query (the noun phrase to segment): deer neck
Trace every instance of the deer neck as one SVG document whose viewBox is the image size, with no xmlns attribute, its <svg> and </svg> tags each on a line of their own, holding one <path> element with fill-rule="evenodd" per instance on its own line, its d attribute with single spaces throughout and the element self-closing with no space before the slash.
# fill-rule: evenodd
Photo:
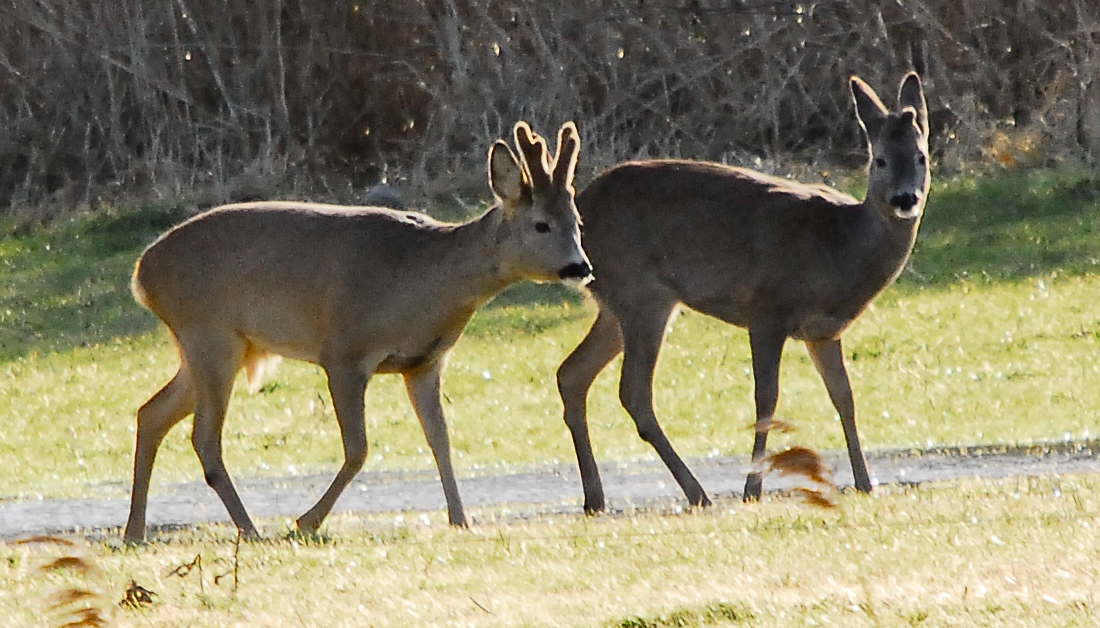
<svg viewBox="0 0 1100 628">
<path fill-rule="evenodd" d="M 876 206 L 868 199 L 862 203 L 861 209 L 865 218 L 865 224 L 870 224 L 871 237 L 863 239 L 855 244 L 862 249 L 859 256 L 865 266 L 865 289 L 868 299 L 872 298 L 892 283 L 902 271 L 910 255 L 916 239 L 920 218 L 909 220 L 899 220 L 888 216 L 889 209 L 884 209 Z"/>
<path fill-rule="evenodd" d="M 491 299 L 506 287 L 520 278 L 511 272 L 500 243 L 502 230 L 507 228 L 502 209 L 495 207 L 467 223 L 456 225 L 447 233 L 448 242 L 440 261 L 443 267 L 449 269 L 449 287 L 454 289 L 455 293 L 468 295 L 468 301 L 475 309 Z"/>
</svg>

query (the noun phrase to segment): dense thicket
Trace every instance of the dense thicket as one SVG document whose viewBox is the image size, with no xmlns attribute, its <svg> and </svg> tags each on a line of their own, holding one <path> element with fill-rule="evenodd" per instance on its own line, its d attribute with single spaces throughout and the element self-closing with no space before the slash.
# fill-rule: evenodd
<svg viewBox="0 0 1100 628">
<path fill-rule="evenodd" d="M 389 176 L 409 179 L 427 191 L 483 185 L 485 148 L 521 117 L 546 130 L 574 118 L 585 140 L 584 167 L 590 170 L 629 156 L 672 155 L 746 162 L 808 149 L 842 160 L 860 152 L 844 79 L 859 74 L 891 98 L 901 72 L 916 67 L 926 78 L 943 162 L 992 157 L 1004 161 L 1050 155 L 1100 156 L 1100 6 L 1091 0 L 822 0 L 815 2 L 756 0 L 116 0 L 10 0 L 0 6 L 0 212 L 51 211 L 96 203 L 119 193 L 166 193 L 248 179 L 268 193 L 295 183 L 327 196 Z"/>
</svg>

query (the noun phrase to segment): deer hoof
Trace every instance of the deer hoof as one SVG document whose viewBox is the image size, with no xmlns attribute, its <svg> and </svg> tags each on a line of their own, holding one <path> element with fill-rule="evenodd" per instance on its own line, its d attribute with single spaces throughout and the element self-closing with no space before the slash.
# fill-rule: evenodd
<svg viewBox="0 0 1100 628">
<path fill-rule="evenodd" d="M 758 473 L 748 474 L 744 490 L 743 501 L 748 502 L 759 501 L 762 491 L 762 476 Z"/>
</svg>

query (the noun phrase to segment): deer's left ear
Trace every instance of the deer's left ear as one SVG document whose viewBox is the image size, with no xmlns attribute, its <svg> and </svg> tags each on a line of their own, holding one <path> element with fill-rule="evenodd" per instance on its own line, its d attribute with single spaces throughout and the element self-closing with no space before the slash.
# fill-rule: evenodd
<svg viewBox="0 0 1100 628">
<path fill-rule="evenodd" d="M 489 184 L 494 194 L 506 210 L 516 205 L 522 201 L 528 184 L 522 168 L 513 152 L 505 142 L 498 140 L 490 148 L 488 160 Z"/>
<path fill-rule="evenodd" d="M 914 72 L 910 72 L 903 79 L 900 86 L 898 96 L 899 109 L 912 108 L 916 115 L 916 124 L 926 138 L 929 132 L 928 119 L 928 107 L 919 76 Z"/>
</svg>

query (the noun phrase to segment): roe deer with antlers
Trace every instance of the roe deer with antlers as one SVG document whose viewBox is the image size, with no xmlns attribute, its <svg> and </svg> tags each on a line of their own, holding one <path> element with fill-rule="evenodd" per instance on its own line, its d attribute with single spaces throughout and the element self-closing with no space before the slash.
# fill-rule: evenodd
<svg viewBox="0 0 1100 628">
<path fill-rule="evenodd" d="M 581 141 L 573 123 L 560 128 L 557 156 L 551 161 L 545 141 L 521 121 L 513 129 L 519 157 L 499 139 L 488 153 L 489 184 L 499 202 L 484 214 L 465 225 L 440 222 L 421 214 L 370 207 L 349 207 L 293 202 L 262 202 L 224 206 L 200 215 L 166 232 L 143 253 L 133 275 L 135 297 L 169 326 L 182 358 L 178 374 L 139 409 L 131 509 L 123 538 L 132 542 L 144 540 L 149 482 L 158 446 L 171 427 L 193 412 L 192 442 L 209 484 L 218 494 L 242 535 L 258 535 L 223 464 L 221 434 L 234 379 L 243 366 L 253 386 L 268 356 L 284 356 L 316 363 L 324 369 L 343 441 L 345 461 L 320 500 L 296 521 L 302 531 L 316 531 L 368 455 L 363 403 L 366 385 L 374 373 L 401 373 L 439 470 L 451 525 L 467 525 L 450 458 L 450 445 L 440 399 L 441 373 L 445 358 L 476 310 L 505 287 L 519 280 L 586 280 L 592 269 L 581 247 L 573 181 Z"/>
<path fill-rule="evenodd" d="M 600 309 L 590 332 L 558 369 L 558 385 L 581 471 L 585 511 L 593 514 L 606 506 L 588 432 L 586 402 L 593 379 L 619 352 L 623 353 L 619 398 L 636 424 L 640 437 L 654 447 L 693 506 L 711 503 L 701 485 L 674 450 L 659 425 L 653 407 L 652 378 L 669 317 L 680 304 L 749 330 L 755 390 L 756 435 L 751 458 L 758 464 L 765 456 L 767 435 L 777 405 L 780 356 L 787 337 L 803 341 L 841 418 L 857 489 L 870 492 L 872 486 L 856 430 L 855 407 L 841 347 L 841 334 L 900 273 L 912 250 L 929 188 L 927 107 L 918 75 L 910 73 L 901 81 L 897 111 L 891 113 L 863 81 L 853 76 L 850 83 L 858 118 L 867 136 L 871 157 L 867 196 L 862 202 L 827 186 L 803 184 L 745 169 L 685 160 L 658 160 L 623 163 L 602 174 L 577 196 L 577 205 L 583 221 L 582 242 L 597 272 L 589 288 Z M 753 471 L 745 484 L 745 499 L 759 498 L 762 474 Z"/>
</svg>

